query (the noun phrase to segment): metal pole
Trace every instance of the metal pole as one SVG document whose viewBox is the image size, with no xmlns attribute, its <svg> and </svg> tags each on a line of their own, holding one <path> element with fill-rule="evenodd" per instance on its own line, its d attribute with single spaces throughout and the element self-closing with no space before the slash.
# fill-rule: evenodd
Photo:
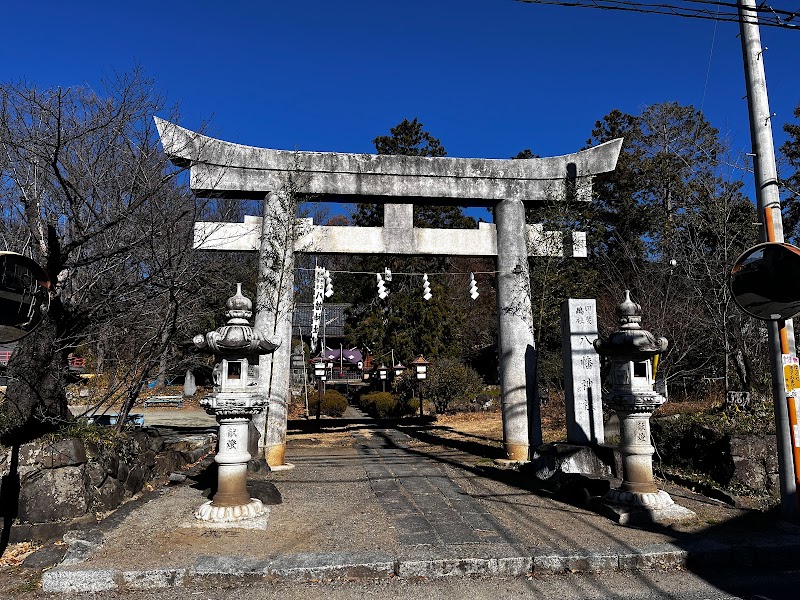
<svg viewBox="0 0 800 600">
<path fill-rule="evenodd" d="M 322 382 L 322 378 L 318 378 L 318 404 L 316 412 L 316 420 L 319 421 L 321 412 L 321 406 L 323 395 Z"/>
<path fill-rule="evenodd" d="M 784 241 L 777 173 L 769 107 L 762 49 L 755 0 L 738 0 L 740 31 L 750 123 L 757 208 L 762 225 L 760 235 L 761 241 Z M 795 354 L 793 324 L 790 320 L 785 322 L 770 322 L 768 328 L 780 483 L 782 516 L 789 520 L 797 520 L 799 515 L 797 501 L 797 475 L 798 465 L 793 462 L 793 447 L 797 442 L 790 427 L 789 404 L 794 409 L 793 403 L 787 393 L 783 372 L 783 355 Z"/>
<path fill-rule="evenodd" d="M 301 348 L 303 355 L 303 384 L 305 403 L 306 413 L 308 413 L 308 383 L 307 378 L 308 374 L 307 369 L 307 361 L 305 357 L 305 352 L 302 334 L 302 328 L 298 328 L 300 333 Z"/>
<path fill-rule="evenodd" d="M 420 415 L 421 419 L 424 416 L 423 411 L 423 398 L 422 387 L 422 383 L 423 382 L 419 381 L 419 387 L 418 391 L 420 406 Z"/>
</svg>

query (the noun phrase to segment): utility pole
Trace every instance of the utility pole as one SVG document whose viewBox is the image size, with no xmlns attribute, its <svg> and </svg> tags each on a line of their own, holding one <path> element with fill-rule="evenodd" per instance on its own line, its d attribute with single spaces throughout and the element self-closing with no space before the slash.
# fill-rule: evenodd
<svg viewBox="0 0 800 600">
<path fill-rule="evenodd" d="M 737 0 L 750 124 L 757 206 L 761 223 L 760 241 L 784 242 L 777 172 L 769 106 L 764 67 L 764 51 L 762 47 L 755 0 Z M 793 463 L 793 446 L 799 442 L 792 427 L 797 423 L 795 399 L 786 388 L 783 369 L 783 357 L 796 354 L 792 320 L 768 322 L 769 342 L 780 482 L 782 516 L 787 520 L 796 521 L 800 518 L 798 509 L 797 482 L 798 465 Z"/>
</svg>

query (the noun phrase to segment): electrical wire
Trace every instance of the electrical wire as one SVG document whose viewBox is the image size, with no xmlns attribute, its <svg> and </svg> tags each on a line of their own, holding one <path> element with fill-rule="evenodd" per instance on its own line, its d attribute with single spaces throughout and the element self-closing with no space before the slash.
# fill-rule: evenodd
<svg viewBox="0 0 800 600">
<path fill-rule="evenodd" d="M 710 77 L 711 70 L 717 30 L 717 28 L 719 21 L 715 17 L 714 22 L 714 27 L 713 31 L 706 76 L 704 85 L 702 98 L 700 106 L 700 112 L 702 113 L 704 109 L 704 104 L 706 99 L 708 84 Z M 699 120 L 695 132 L 695 136 L 699 127 Z"/>
<path fill-rule="evenodd" d="M 739 22 L 738 4 L 734 3 L 703 0 L 682 0 L 682 3 L 671 4 L 667 3 L 650 3 L 631 0 L 514 0 L 523 3 L 549 5 L 642 13 L 647 14 L 658 14 L 690 18 L 728 22 Z M 777 9 L 765 4 L 761 4 L 748 10 L 759 13 L 758 21 L 761 26 L 800 30 L 800 23 L 791 23 L 800 14 L 800 10 L 792 11 Z M 686 6 L 695 4 L 705 7 Z M 711 11 L 714 7 L 718 12 Z"/>
</svg>

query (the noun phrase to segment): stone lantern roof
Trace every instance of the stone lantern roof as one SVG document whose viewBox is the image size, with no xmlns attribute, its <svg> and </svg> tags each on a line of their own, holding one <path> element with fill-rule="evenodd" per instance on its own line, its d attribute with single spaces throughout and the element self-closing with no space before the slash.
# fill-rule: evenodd
<svg viewBox="0 0 800 600">
<path fill-rule="evenodd" d="M 663 353 L 668 347 L 668 341 L 663 337 L 656 339 L 652 333 L 641 328 L 641 306 L 630 299 L 630 291 L 626 289 L 624 301 L 617 307 L 616 312 L 620 325 L 620 329 L 614 332 L 605 340 L 599 339 L 594 341 L 594 346 L 598 353 L 604 356 L 616 357 L 633 361 L 645 360 L 657 354 Z"/>
<path fill-rule="evenodd" d="M 225 315 L 228 319 L 227 324 L 205 334 L 198 334 L 193 338 L 193 342 L 196 347 L 202 349 L 208 348 L 216 354 L 267 354 L 275 351 L 280 345 L 280 339 L 276 336 L 266 336 L 252 328 L 249 320 L 252 315 L 252 301 L 242 294 L 241 283 L 237 283 L 237 292 L 227 300 Z"/>
</svg>

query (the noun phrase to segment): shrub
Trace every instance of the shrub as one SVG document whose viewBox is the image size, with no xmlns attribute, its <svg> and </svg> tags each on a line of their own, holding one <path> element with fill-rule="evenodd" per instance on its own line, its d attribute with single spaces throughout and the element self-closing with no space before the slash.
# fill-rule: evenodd
<svg viewBox="0 0 800 600">
<path fill-rule="evenodd" d="M 392 390 L 394 394 L 398 396 L 401 400 L 406 401 L 411 400 L 415 395 L 419 384 L 414 371 L 413 366 L 412 368 L 408 368 L 400 375 L 395 377 L 392 383 Z"/>
<path fill-rule="evenodd" d="M 343 415 L 348 406 L 348 402 L 345 396 L 341 393 L 333 389 L 328 389 L 323 396 L 323 400 L 322 409 L 324 413 L 331 416 L 340 417 Z"/>
<path fill-rule="evenodd" d="M 343 394 L 333 389 L 327 389 L 323 395 L 320 414 L 333 417 L 341 417 L 347 408 L 348 404 L 347 400 Z M 318 395 L 314 394 L 313 396 L 309 396 L 309 416 L 316 416 L 318 403 Z"/>
<path fill-rule="evenodd" d="M 375 416 L 379 418 L 384 418 L 398 416 L 398 412 L 399 403 L 397 397 L 390 393 L 380 392 L 376 393 L 372 403 Z"/>
<path fill-rule="evenodd" d="M 120 440 L 126 436 L 126 432 L 118 432 L 113 428 L 91 423 L 86 418 L 81 418 L 64 424 L 57 430 L 42 437 L 50 443 L 63 439 L 76 438 L 109 448 L 120 445 Z"/>
<path fill-rule="evenodd" d="M 356 403 L 360 409 L 364 411 L 369 412 L 369 392 L 357 391 L 355 397 Z"/>
<path fill-rule="evenodd" d="M 477 394 L 481 391 L 483 386 L 482 381 L 477 372 L 456 359 L 438 359 L 428 370 L 428 377 L 424 382 L 422 388 L 425 399 L 433 400 L 437 413 L 443 413 L 447 411 L 453 406 L 463 406 L 472 402 Z"/>
<path fill-rule="evenodd" d="M 360 401 L 361 407 L 377 418 L 385 418 L 400 417 L 413 412 L 413 405 L 402 400 L 392 393 L 386 392 L 372 392 L 361 396 Z"/>
</svg>

